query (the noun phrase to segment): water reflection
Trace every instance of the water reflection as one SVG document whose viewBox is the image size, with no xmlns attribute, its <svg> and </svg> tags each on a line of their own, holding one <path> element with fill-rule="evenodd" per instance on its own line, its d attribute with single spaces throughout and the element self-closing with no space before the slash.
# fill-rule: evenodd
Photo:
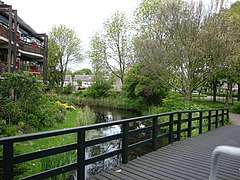
<svg viewBox="0 0 240 180">
<path fill-rule="evenodd" d="M 126 118 L 136 117 L 140 115 L 139 113 L 129 111 L 125 111 L 116 109 L 98 108 L 100 107 L 96 108 L 90 108 L 94 111 L 96 118 L 96 119 L 95 123 L 110 122 L 115 120 L 128 119 Z M 86 158 L 87 159 L 109 152 L 114 151 L 121 148 L 121 140 L 114 140 L 107 142 L 86 148 L 85 154 Z M 90 165 L 86 166 L 85 171 L 86 177 L 93 175 L 111 167 L 116 166 L 120 164 L 121 157 L 119 157 L 120 155 L 112 157 L 109 158 Z M 87 131 L 86 135 L 87 139 L 93 139 L 101 137 L 105 137 L 107 136 L 116 134 L 121 133 L 121 127 L 117 125 L 116 125 L 108 127 L 102 128 L 95 130 Z"/>
</svg>

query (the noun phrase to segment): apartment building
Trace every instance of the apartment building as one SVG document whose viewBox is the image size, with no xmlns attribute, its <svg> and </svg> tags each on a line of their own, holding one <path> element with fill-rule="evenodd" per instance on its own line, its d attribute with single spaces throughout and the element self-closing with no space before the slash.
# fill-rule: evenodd
<svg viewBox="0 0 240 180">
<path fill-rule="evenodd" d="M 39 34 L 34 31 L 28 24 L 17 15 L 17 10 L 12 8 L 12 6 L 6 4 L 0 0 L 0 74 L 6 72 L 13 72 L 17 71 L 22 72 L 29 71 L 38 76 L 42 77 L 43 81 L 47 83 L 47 68 L 48 46 L 48 36 L 45 34 Z"/>
</svg>

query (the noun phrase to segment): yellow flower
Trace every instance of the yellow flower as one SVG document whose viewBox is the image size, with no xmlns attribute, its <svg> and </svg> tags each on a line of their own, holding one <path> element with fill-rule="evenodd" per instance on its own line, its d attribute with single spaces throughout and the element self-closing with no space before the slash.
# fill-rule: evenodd
<svg viewBox="0 0 240 180">
<path fill-rule="evenodd" d="M 24 127 L 25 123 L 21 121 L 18 123 L 18 125 L 21 129 L 22 128 Z"/>
</svg>

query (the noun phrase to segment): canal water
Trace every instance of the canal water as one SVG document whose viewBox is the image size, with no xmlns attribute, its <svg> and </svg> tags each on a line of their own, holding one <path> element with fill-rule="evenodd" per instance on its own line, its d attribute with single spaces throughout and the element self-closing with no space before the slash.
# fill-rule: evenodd
<svg viewBox="0 0 240 180">
<path fill-rule="evenodd" d="M 91 111 L 93 111 L 95 115 L 95 120 L 94 124 L 97 123 L 110 122 L 112 121 L 125 119 L 140 116 L 140 113 L 129 111 L 116 109 L 99 107 L 90 107 Z M 112 141 L 96 145 L 90 147 L 86 149 L 86 159 L 116 150 L 120 148 L 121 148 L 121 140 L 114 140 Z M 112 157 L 96 163 L 89 165 L 86 166 L 85 171 L 86 177 L 96 174 L 102 171 L 111 167 L 116 166 L 120 164 L 121 157 L 119 156 Z M 119 126 L 115 125 L 110 127 L 98 129 L 93 131 L 89 131 L 86 135 L 87 139 L 93 139 L 99 137 L 105 137 L 110 135 L 117 134 L 121 132 L 121 128 Z"/>
</svg>

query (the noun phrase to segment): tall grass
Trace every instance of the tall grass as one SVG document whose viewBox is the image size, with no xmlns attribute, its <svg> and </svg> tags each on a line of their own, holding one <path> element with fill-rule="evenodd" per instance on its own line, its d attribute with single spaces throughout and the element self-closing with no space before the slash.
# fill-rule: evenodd
<svg viewBox="0 0 240 180">
<path fill-rule="evenodd" d="M 42 171 L 50 170 L 55 168 L 69 164 L 76 162 L 76 156 L 77 158 L 76 151 L 71 151 L 69 152 L 63 153 L 47 157 L 41 158 L 41 167 Z M 62 180 L 69 179 L 71 175 L 72 177 L 73 171 L 71 171 L 64 173 L 47 179 L 51 180 Z"/>
<path fill-rule="evenodd" d="M 79 110 L 76 121 L 76 126 L 83 126 L 87 125 L 94 124 L 94 123 L 96 120 L 96 116 L 94 112 L 87 106 L 86 106 L 82 108 L 80 112 Z"/>
<path fill-rule="evenodd" d="M 66 102 L 70 102 L 76 105 L 85 106 L 106 107 L 114 108 L 118 109 L 129 110 L 139 111 L 144 108 L 146 108 L 143 104 L 139 104 L 136 102 L 131 101 L 125 97 L 124 97 L 119 94 L 119 95 L 96 99 L 97 98 L 85 97 L 81 97 L 74 95 L 59 95 L 56 97 Z"/>
<path fill-rule="evenodd" d="M 31 166 L 28 171 L 23 174 L 19 177 L 21 178 L 40 172 L 57 167 L 67 164 L 72 163 L 76 161 L 76 154 L 75 150 L 70 152 L 63 153 L 52 156 L 46 157 L 38 159 L 24 163 L 24 165 Z M 76 133 L 72 133 L 70 134 L 57 136 L 53 137 L 34 140 L 18 143 L 16 144 L 16 148 L 21 150 L 21 154 L 42 150 L 69 144 L 76 142 Z M 68 128 L 86 125 L 95 123 L 95 114 L 91 111 L 89 107 L 85 107 L 80 109 L 78 108 L 73 111 L 66 111 L 65 120 L 61 123 L 56 123 L 53 127 L 41 129 L 41 131 L 46 131 L 60 129 Z M 51 179 L 67 179 L 67 177 L 71 176 L 72 172 L 67 172 L 69 173 L 64 173 Z"/>
</svg>

